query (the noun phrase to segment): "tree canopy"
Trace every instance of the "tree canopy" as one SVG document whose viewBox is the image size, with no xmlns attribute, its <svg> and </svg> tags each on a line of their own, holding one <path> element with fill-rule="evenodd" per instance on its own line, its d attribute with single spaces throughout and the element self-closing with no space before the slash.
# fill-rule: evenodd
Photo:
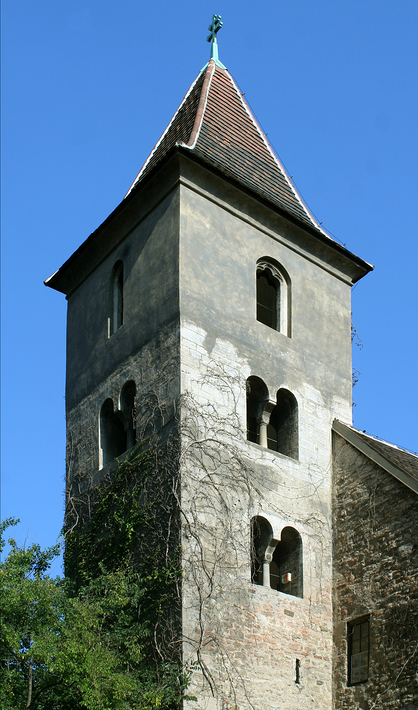
<svg viewBox="0 0 418 710">
<path fill-rule="evenodd" d="M 0 566 L 0 707 L 4 710 L 135 710 L 175 710 L 185 696 L 189 675 L 183 671 L 178 652 L 171 657 L 156 654 L 153 645 L 153 635 L 157 617 L 161 615 L 180 574 L 176 565 L 146 564 L 133 564 L 128 545 L 137 526 L 144 523 L 144 512 L 139 513 L 132 486 L 126 486 L 126 473 L 132 473 L 132 460 L 118 467 L 117 475 L 101 489 L 96 508 L 97 516 L 85 537 L 77 536 L 77 544 L 70 544 L 66 564 L 73 574 L 68 578 L 51 577 L 49 573 L 52 562 L 59 552 L 59 545 L 43 550 L 37 545 L 22 546 L 9 536 L 10 552 Z M 97 525 L 105 514 L 110 515 L 117 530 L 113 546 L 111 537 L 106 540 L 100 560 L 96 555 L 95 564 L 87 565 L 82 553 L 88 549 L 85 542 L 97 553 L 93 540 Z M 132 509 L 132 517 L 127 506 L 123 515 L 119 514 L 118 492 L 122 482 Z M 4 531 L 18 521 L 9 518 L 1 524 L 1 550 L 5 547 Z M 122 546 L 126 554 L 118 559 L 113 552 Z"/>
</svg>

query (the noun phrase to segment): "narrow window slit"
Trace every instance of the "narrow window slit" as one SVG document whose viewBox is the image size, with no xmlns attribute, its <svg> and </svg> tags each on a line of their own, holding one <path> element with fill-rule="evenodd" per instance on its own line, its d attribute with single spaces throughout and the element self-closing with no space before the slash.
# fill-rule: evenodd
<svg viewBox="0 0 418 710">
<path fill-rule="evenodd" d="M 295 668 L 295 682 L 296 684 L 300 684 L 300 667 L 301 663 L 299 659 L 296 659 Z"/>
<path fill-rule="evenodd" d="M 123 261 L 117 261 L 113 268 L 110 283 L 109 307 L 108 326 L 108 337 L 110 337 L 122 326 L 123 322 Z"/>
</svg>

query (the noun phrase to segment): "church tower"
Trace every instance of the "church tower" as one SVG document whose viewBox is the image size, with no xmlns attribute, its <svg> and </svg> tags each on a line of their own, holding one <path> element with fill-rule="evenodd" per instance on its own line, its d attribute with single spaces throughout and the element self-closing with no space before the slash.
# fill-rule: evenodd
<svg viewBox="0 0 418 710">
<path fill-rule="evenodd" d="M 216 34 L 222 22 L 216 15 L 211 26 L 212 57 L 189 89 L 181 105 L 120 204 L 46 283 L 67 296 L 68 304 L 66 404 L 67 408 L 67 494 L 74 485 L 95 485 L 141 437 L 152 431 L 162 445 L 175 440 L 175 490 L 170 498 L 179 522 L 178 538 L 173 544 L 182 554 L 182 582 L 179 636 L 185 665 L 195 663 L 190 691 L 198 700 L 189 707 L 215 709 L 332 708 L 332 609 L 331 428 L 334 418 L 351 424 L 351 286 L 372 268 L 329 237 L 310 214 L 262 132 L 228 71 L 218 59 Z"/>
</svg>

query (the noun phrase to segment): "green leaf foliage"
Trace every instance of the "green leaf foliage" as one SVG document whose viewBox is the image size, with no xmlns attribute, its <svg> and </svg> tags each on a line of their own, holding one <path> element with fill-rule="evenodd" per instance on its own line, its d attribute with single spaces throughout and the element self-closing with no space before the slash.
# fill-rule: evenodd
<svg viewBox="0 0 418 710">
<path fill-rule="evenodd" d="M 112 480 L 98 490 L 91 520 L 83 530 L 75 529 L 67 536 L 65 558 L 67 579 L 53 578 L 48 575 L 51 563 L 60 550 L 58 545 L 42 551 L 38 545 L 19 546 L 13 538 L 9 538 L 10 552 L 0 567 L 0 710 L 15 710 L 31 708 L 38 710 L 176 710 L 186 696 L 188 676 L 181 667 L 177 636 L 173 632 L 170 638 L 170 653 L 165 652 L 156 639 L 155 629 L 163 622 L 180 579 L 180 572 L 175 559 L 168 565 L 162 565 L 158 549 L 154 550 L 141 563 L 135 562 L 135 543 L 142 530 L 153 523 L 153 504 L 140 507 L 141 491 L 150 470 L 151 456 L 135 452 L 118 469 Z M 1 527 L 3 550 L 5 528 L 18 522 L 9 518 Z"/>
<path fill-rule="evenodd" d="M 66 576 L 72 579 L 76 585 L 80 585 L 95 576 L 102 573 L 103 565 L 107 569 L 113 569 L 119 566 L 120 561 L 132 558 L 137 542 L 138 531 L 151 525 L 156 499 L 146 503 L 142 500 L 147 481 L 152 473 L 153 456 L 151 449 L 144 449 L 142 444 L 138 444 L 128 457 L 121 464 L 117 463 L 117 469 L 113 476 L 95 487 L 93 491 L 86 492 L 89 497 L 89 518 L 66 531 L 65 568 Z"/>
</svg>

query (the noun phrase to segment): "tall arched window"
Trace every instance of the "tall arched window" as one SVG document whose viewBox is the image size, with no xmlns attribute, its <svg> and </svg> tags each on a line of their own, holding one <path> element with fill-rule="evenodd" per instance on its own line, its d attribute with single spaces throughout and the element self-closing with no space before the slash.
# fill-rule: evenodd
<svg viewBox="0 0 418 710">
<path fill-rule="evenodd" d="M 271 449 L 283 454 L 291 458 L 298 459 L 298 410 L 297 401 L 293 394 L 285 389 L 280 389 L 277 394 L 277 403 L 271 414 L 269 424 L 267 428 L 267 446 Z"/>
<path fill-rule="evenodd" d="M 123 322 L 123 261 L 117 261 L 112 270 L 110 285 L 109 306 L 108 329 L 108 334 L 110 338 L 121 326 Z"/>
<path fill-rule="evenodd" d="M 280 320 L 280 281 L 276 279 L 270 269 L 267 267 L 263 269 L 257 269 L 257 320 L 274 329 L 277 330 L 277 325 Z"/>
<path fill-rule="evenodd" d="M 302 540 L 298 531 L 292 527 L 286 527 L 282 530 L 280 540 L 274 550 L 272 560 L 270 567 L 270 583 L 272 588 L 290 595 L 299 597 L 303 597 L 303 555 Z"/>
<path fill-rule="evenodd" d="M 126 437 L 123 424 L 117 413 L 113 408 L 113 401 L 109 398 L 103 403 L 100 413 L 100 468 L 102 468 L 126 451 Z"/>
<path fill-rule="evenodd" d="M 284 269 L 276 262 L 266 258 L 262 258 L 257 262 L 256 281 L 256 302 L 257 320 L 269 327 L 282 333 L 290 337 L 290 281 L 288 276 Z"/>
<path fill-rule="evenodd" d="M 268 401 L 268 392 L 267 387 L 261 379 L 255 376 L 250 376 L 247 381 L 247 440 L 266 446 L 260 439 L 260 428 L 262 424 L 262 420 L 266 404 Z"/>
</svg>

